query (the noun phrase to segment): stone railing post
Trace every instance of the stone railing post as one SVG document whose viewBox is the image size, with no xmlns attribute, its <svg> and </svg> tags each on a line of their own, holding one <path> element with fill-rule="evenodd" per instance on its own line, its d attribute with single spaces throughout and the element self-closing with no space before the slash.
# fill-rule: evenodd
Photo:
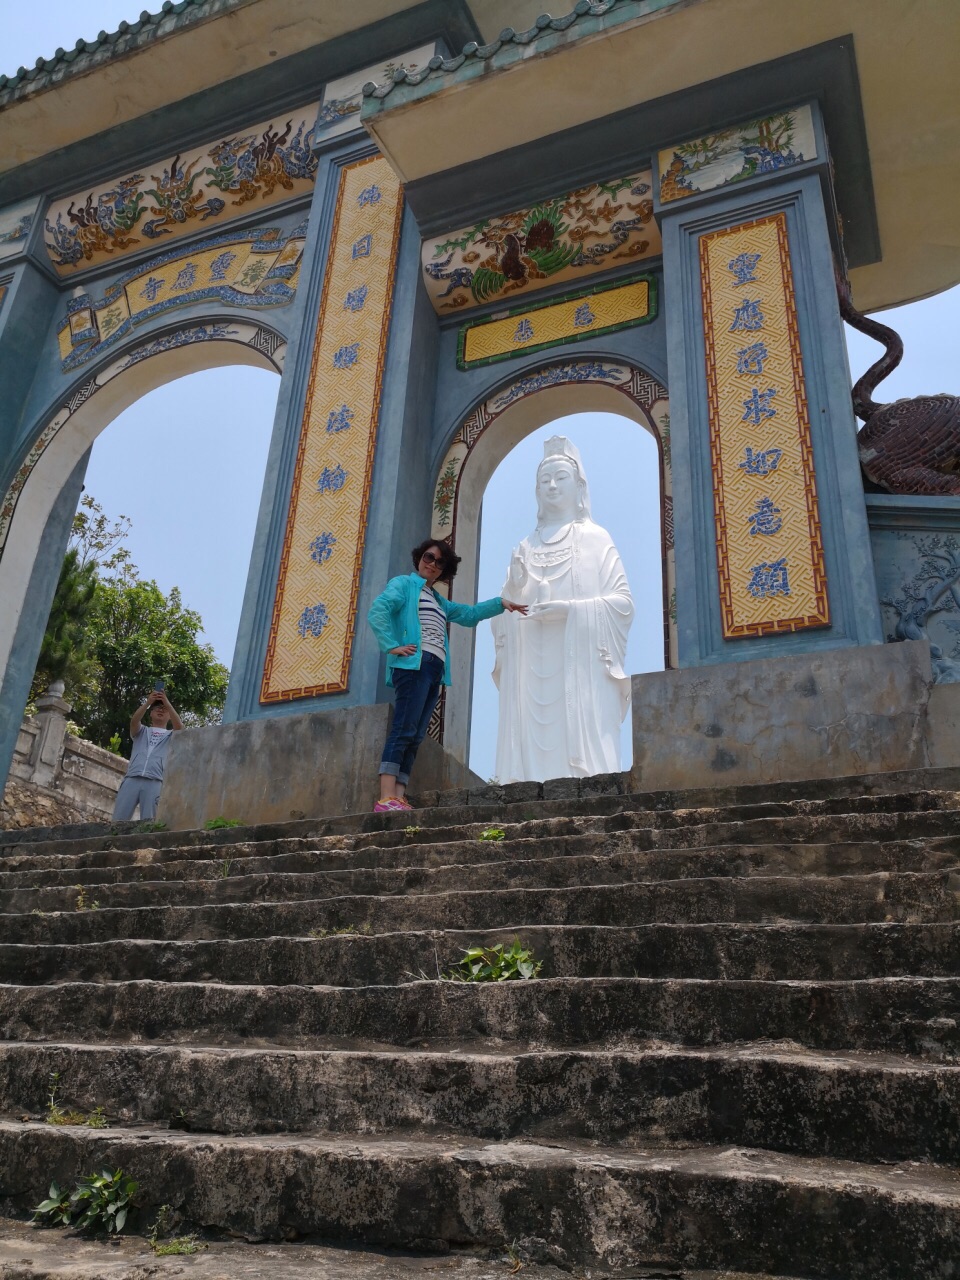
<svg viewBox="0 0 960 1280">
<path fill-rule="evenodd" d="M 60 771 L 66 727 L 67 717 L 72 708 L 72 704 L 63 699 L 64 683 L 58 680 L 52 682 L 46 693 L 37 700 L 37 718 L 40 728 L 31 761 L 33 781 L 38 785 L 52 788 Z"/>
</svg>

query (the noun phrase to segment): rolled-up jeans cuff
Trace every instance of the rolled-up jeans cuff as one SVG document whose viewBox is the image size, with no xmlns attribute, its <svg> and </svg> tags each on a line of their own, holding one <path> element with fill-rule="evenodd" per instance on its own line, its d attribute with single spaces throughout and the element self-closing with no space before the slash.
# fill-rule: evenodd
<svg viewBox="0 0 960 1280">
<path fill-rule="evenodd" d="M 401 781 L 405 781 L 400 775 L 400 767 L 399 763 L 388 761 L 381 761 L 378 771 L 380 775 L 390 775 L 396 777 Z"/>
</svg>

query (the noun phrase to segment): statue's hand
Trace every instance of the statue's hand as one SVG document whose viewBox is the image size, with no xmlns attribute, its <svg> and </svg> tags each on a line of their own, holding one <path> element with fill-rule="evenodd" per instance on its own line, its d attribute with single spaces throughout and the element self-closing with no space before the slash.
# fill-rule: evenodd
<svg viewBox="0 0 960 1280">
<path fill-rule="evenodd" d="M 546 602 L 531 604 L 527 616 L 541 620 L 561 620 L 566 618 L 570 607 L 570 601 L 556 600 Z"/>
</svg>

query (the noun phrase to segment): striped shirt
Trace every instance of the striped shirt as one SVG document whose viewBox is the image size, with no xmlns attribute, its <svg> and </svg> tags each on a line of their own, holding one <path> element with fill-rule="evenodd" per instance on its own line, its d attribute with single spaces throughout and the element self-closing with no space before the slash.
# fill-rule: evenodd
<svg viewBox="0 0 960 1280">
<path fill-rule="evenodd" d="M 443 661 L 446 653 L 446 618 L 430 587 L 425 583 L 419 598 L 419 617 L 421 632 L 421 644 L 423 650 L 433 654 Z"/>
</svg>

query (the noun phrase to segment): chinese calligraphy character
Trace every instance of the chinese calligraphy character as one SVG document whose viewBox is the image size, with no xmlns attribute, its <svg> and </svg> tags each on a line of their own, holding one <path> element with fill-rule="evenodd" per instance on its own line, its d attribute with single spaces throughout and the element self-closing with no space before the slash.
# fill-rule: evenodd
<svg viewBox="0 0 960 1280">
<path fill-rule="evenodd" d="M 372 235 L 368 233 L 358 239 L 352 246 L 351 254 L 354 260 L 370 256 L 372 245 Z"/>
<path fill-rule="evenodd" d="M 300 636 L 305 638 L 308 634 L 318 638 L 330 618 L 325 607 L 321 602 L 314 605 L 306 607 L 303 611 L 297 625 Z"/>
<path fill-rule="evenodd" d="M 734 332 L 759 330 L 763 328 L 764 319 L 763 314 L 760 310 L 760 300 L 744 299 L 735 309 L 734 318 L 729 331 Z"/>
<path fill-rule="evenodd" d="M 364 284 L 348 292 L 344 302 L 344 308 L 356 312 L 361 310 L 365 303 L 368 292 L 368 286 Z"/>
<path fill-rule="evenodd" d="M 164 286 L 164 280 L 151 276 L 146 282 L 140 296 L 144 297 L 149 302 L 153 302 L 156 298 L 161 290 Z"/>
<path fill-rule="evenodd" d="M 780 509 L 775 507 L 771 498 L 763 497 L 757 501 L 755 512 L 748 516 L 751 535 L 773 535 L 780 531 L 783 524 Z"/>
<path fill-rule="evenodd" d="M 339 409 L 331 411 L 328 417 L 326 429 L 328 433 L 335 433 L 343 431 L 349 428 L 354 417 L 354 413 L 344 404 Z"/>
<path fill-rule="evenodd" d="M 777 393 L 775 388 L 768 388 L 762 391 L 757 388 L 753 388 L 749 397 L 742 401 L 745 408 L 745 412 L 741 420 L 758 426 L 761 420 L 776 417 L 776 410 L 770 407 L 770 402 Z"/>
<path fill-rule="evenodd" d="M 743 470 L 749 475 L 766 476 L 777 469 L 783 453 L 782 449 L 774 448 L 755 453 L 748 445 L 745 449 L 745 460 L 738 464 L 738 468 Z"/>
<path fill-rule="evenodd" d="M 747 374 L 755 376 L 762 375 L 764 363 L 769 357 L 768 350 L 763 342 L 757 342 L 738 351 L 736 370 L 737 374 Z"/>
<path fill-rule="evenodd" d="M 785 557 L 773 562 L 756 564 L 751 570 L 751 578 L 747 585 L 748 592 L 756 598 L 790 594 L 786 561 Z"/>
<path fill-rule="evenodd" d="M 211 280 L 215 281 L 224 280 L 226 277 L 226 273 L 230 266 L 237 257 L 235 253 L 227 251 L 220 254 L 211 262 L 210 275 Z"/>
<path fill-rule="evenodd" d="M 347 473 L 340 464 L 333 468 L 325 467 L 317 482 L 317 488 L 320 493 L 331 492 L 336 492 L 343 488 L 347 478 Z M 331 430 L 328 420 L 328 431 Z"/>
<path fill-rule="evenodd" d="M 338 349 L 333 358 L 333 364 L 335 368 L 342 369 L 347 369 L 353 366 L 358 361 L 359 345 L 359 341 L 345 346 Z"/>
<path fill-rule="evenodd" d="M 187 263 L 179 272 L 176 279 L 172 285 L 172 289 L 178 291 L 187 289 L 193 286 L 196 280 L 197 270 L 196 264 L 192 263 Z"/>
<path fill-rule="evenodd" d="M 761 258 L 759 253 L 741 253 L 728 263 L 728 269 L 737 277 L 733 283 L 737 286 L 756 281 L 756 276 L 753 274 Z"/>
<path fill-rule="evenodd" d="M 573 322 L 575 327 L 588 327 L 594 323 L 596 318 L 588 303 L 585 302 L 579 305 L 576 309 Z"/>
<path fill-rule="evenodd" d="M 332 555 L 337 539 L 331 532 L 324 532 L 319 535 L 311 542 L 309 547 L 311 558 L 317 563 L 321 564 L 329 560 Z"/>
<path fill-rule="evenodd" d="M 361 207 L 368 205 L 375 205 L 380 202 L 382 195 L 379 186 L 373 185 L 360 192 L 357 198 L 358 205 Z"/>
<path fill-rule="evenodd" d="M 524 318 L 518 323 L 512 339 L 515 343 L 526 342 L 530 340 L 534 335 L 534 330 L 531 322 L 528 318 Z"/>
</svg>

